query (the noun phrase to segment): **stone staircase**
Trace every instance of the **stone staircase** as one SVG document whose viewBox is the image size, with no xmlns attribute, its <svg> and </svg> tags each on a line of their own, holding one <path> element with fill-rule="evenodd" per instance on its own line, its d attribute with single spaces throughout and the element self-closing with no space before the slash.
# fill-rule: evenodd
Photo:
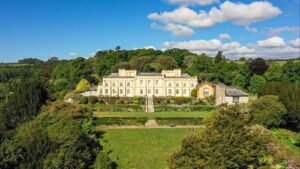
<svg viewBox="0 0 300 169">
<path fill-rule="evenodd" d="M 145 107 L 145 111 L 148 112 L 154 112 L 155 111 L 154 108 L 154 104 L 153 97 L 146 97 L 146 102 L 144 103 L 146 103 Z"/>
</svg>

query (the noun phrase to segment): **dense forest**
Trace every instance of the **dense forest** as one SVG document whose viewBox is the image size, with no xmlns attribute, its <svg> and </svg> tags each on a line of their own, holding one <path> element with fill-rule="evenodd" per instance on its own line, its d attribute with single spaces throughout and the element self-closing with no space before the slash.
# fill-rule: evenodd
<svg viewBox="0 0 300 169">
<path fill-rule="evenodd" d="M 220 157 L 224 162 L 222 166 L 233 168 L 244 168 L 250 163 L 258 163 L 256 156 L 262 153 L 264 140 L 248 133 L 248 129 L 240 130 L 241 126 L 247 125 L 251 122 L 261 124 L 267 128 L 278 127 L 285 127 L 299 132 L 300 126 L 300 59 L 288 60 L 283 62 L 267 61 L 261 58 L 251 59 L 242 58 L 238 61 L 228 60 L 220 51 L 213 57 L 203 54 L 196 54 L 180 49 L 172 49 L 163 51 L 150 49 L 126 50 L 117 49 L 115 50 L 98 51 L 94 56 L 87 59 L 80 57 L 69 60 L 63 60 L 53 57 L 46 61 L 33 58 L 26 58 L 14 64 L 0 64 L 0 168 L 88 168 L 92 166 L 99 169 L 114 167 L 113 163 L 105 153 L 101 153 L 102 148 L 97 140 L 93 122 L 92 111 L 88 106 L 81 104 L 72 104 L 61 101 L 67 93 L 74 90 L 79 82 L 84 78 L 93 89 L 100 82 L 102 77 L 116 71 L 121 68 L 126 69 L 134 69 L 144 72 L 159 72 L 164 69 L 171 69 L 180 68 L 182 71 L 198 77 L 199 82 L 206 81 L 212 81 L 234 86 L 259 97 L 250 107 L 253 117 L 240 113 L 240 109 L 234 108 L 227 110 L 220 110 L 220 113 L 215 115 L 215 120 L 210 121 L 207 128 L 203 134 L 203 139 L 196 136 L 184 140 L 182 150 L 172 155 L 169 160 L 170 168 L 178 168 L 182 167 L 199 168 L 209 164 L 213 168 L 221 164 L 215 161 L 205 161 L 193 158 L 193 156 L 209 158 L 214 158 L 222 153 L 211 149 L 225 147 L 226 154 L 234 154 L 245 149 L 249 150 L 244 156 L 232 157 L 239 159 L 232 162 L 227 160 L 232 156 Z M 241 142 L 248 140 L 250 144 L 236 150 L 221 142 L 220 147 L 216 147 L 208 145 L 220 141 L 220 138 L 231 136 L 221 134 L 224 130 L 237 131 L 232 137 L 237 145 Z M 223 116 L 229 121 L 239 118 L 243 120 L 227 127 L 227 122 L 219 120 Z M 189 146 L 199 147 L 203 154 L 188 150 Z M 226 126 L 222 131 L 218 126 Z M 217 137 L 209 137 L 214 134 Z M 271 111 L 268 107 L 272 107 Z"/>
</svg>

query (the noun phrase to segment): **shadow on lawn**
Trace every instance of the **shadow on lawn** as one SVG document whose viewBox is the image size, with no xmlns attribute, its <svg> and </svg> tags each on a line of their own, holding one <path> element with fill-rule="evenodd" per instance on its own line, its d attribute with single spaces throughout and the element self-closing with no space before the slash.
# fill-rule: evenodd
<svg viewBox="0 0 300 169">
<path fill-rule="evenodd" d="M 100 131 L 96 131 L 95 135 L 96 133 L 96 138 L 98 138 L 99 145 L 100 147 L 100 151 L 103 151 L 103 147 L 100 143 L 100 140 L 104 141 L 102 142 L 107 142 L 107 140 L 104 140 L 103 134 L 104 136 L 105 132 L 106 131 L 98 130 Z M 118 169 L 118 164 L 114 161 L 113 161 L 111 166 L 112 168 L 113 169 Z M 108 155 L 112 153 L 112 150 L 109 150 L 107 153 Z"/>
</svg>

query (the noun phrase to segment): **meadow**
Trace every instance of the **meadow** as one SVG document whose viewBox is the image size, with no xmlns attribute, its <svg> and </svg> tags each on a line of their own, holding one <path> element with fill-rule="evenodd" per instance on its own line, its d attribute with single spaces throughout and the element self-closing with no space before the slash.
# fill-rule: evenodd
<svg viewBox="0 0 300 169">
<path fill-rule="evenodd" d="M 179 149 L 182 141 L 188 134 L 198 133 L 201 132 L 201 129 L 191 130 L 193 129 L 180 129 L 173 128 L 169 129 L 118 129 L 106 130 L 101 136 L 101 145 L 103 145 L 104 151 L 108 152 L 113 161 L 118 165 L 118 169 L 163 169 L 167 168 L 167 160 L 171 153 Z"/>
</svg>

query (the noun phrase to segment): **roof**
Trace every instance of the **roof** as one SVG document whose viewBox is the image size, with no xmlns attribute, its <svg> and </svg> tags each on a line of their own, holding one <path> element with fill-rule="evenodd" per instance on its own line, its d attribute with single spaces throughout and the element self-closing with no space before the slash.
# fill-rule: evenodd
<svg viewBox="0 0 300 169">
<path fill-rule="evenodd" d="M 242 91 L 235 88 L 230 87 L 226 86 L 225 91 L 225 95 L 228 96 L 248 96 L 250 95 Z"/>
<path fill-rule="evenodd" d="M 119 73 L 112 73 L 109 75 L 104 77 L 107 78 L 133 78 L 139 76 L 164 76 L 161 73 L 149 72 L 151 73 L 140 72 L 142 73 L 139 73 L 135 76 L 120 76 Z M 167 78 L 175 78 L 173 77 L 177 78 L 175 77 L 180 78 L 191 78 L 191 76 L 190 75 L 186 73 L 182 73 L 181 76 L 165 76 Z"/>
</svg>

